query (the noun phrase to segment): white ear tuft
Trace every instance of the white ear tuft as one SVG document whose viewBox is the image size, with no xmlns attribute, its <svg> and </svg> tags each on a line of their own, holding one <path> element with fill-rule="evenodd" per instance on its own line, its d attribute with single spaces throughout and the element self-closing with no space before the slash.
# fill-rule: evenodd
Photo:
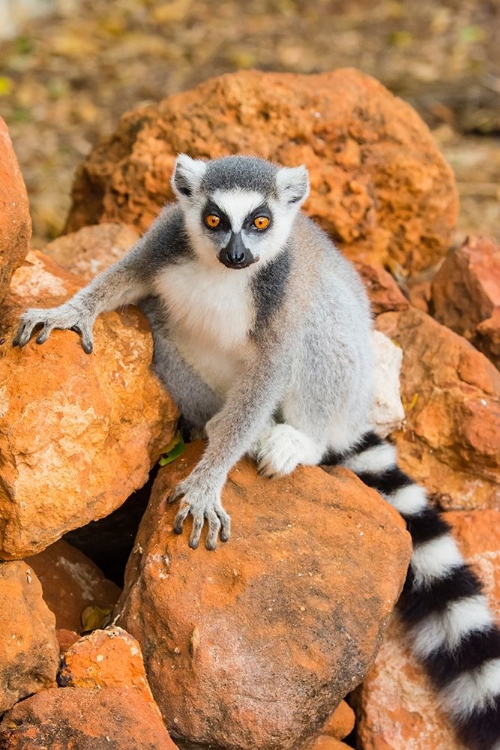
<svg viewBox="0 0 500 750">
<path fill-rule="evenodd" d="M 300 205 L 305 201 L 309 193 L 309 181 L 307 168 L 303 165 L 295 168 L 284 167 L 279 170 L 276 177 L 276 182 L 280 198 L 290 204 L 296 203 Z"/>
<path fill-rule="evenodd" d="M 186 154 L 179 154 L 176 161 L 171 181 L 172 186 L 178 197 L 189 197 L 198 189 L 206 169 L 206 163 L 201 160 L 197 160 L 193 159 Z"/>
</svg>

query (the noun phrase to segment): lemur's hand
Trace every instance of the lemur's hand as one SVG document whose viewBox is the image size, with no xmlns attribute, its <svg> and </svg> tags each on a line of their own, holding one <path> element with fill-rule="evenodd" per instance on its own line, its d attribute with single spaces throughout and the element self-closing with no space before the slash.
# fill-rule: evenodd
<svg viewBox="0 0 500 750">
<path fill-rule="evenodd" d="M 216 548 L 218 535 L 224 543 L 229 539 L 230 531 L 230 517 L 224 509 L 221 502 L 221 491 L 211 486 L 193 473 L 178 484 L 169 498 L 170 503 L 182 497 L 181 505 L 174 522 L 174 533 L 181 534 L 183 530 L 183 524 L 189 513 L 193 518 L 193 525 L 189 545 L 193 550 L 198 547 L 205 519 L 208 523 L 208 531 L 205 545 L 207 549 L 212 550 Z"/>
<path fill-rule="evenodd" d="M 48 309 L 29 309 L 21 316 L 18 331 L 12 343 L 16 346 L 23 346 L 28 343 L 35 328 L 39 325 L 43 326 L 35 341 L 39 344 L 45 343 L 53 329 L 72 329 L 81 335 L 81 341 L 84 351 L 89 355 L 93 349 L 93 337 L 92 332 L 93 320 L 86 309 L 70 300 L 59 307 Z"/>
</svg>

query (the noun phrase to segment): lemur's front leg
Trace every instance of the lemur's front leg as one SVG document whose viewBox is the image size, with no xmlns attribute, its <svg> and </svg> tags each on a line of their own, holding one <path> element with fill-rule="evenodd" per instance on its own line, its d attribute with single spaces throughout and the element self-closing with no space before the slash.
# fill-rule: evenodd
<svg viewBox="0 0 500 750">
<path fill-rule="evenodd" d="M 140 258 L 142 247 L 140 242 L 134 251 L 100 275 L 66 302 L 58 307 L 47 309 L 31 308 L 21 315 L 19 327 L 13 342 L 14 347 L 27 345 L 36 327 L 43 326 L 36 340 L 38 344 L 45 343 L 53 329 L 72 329 L 80 334 L 84 351 L 89 354 L 93 349 L 93 326 L 96 318 L 102 312 L 115 309 L 120 306 L 136 302 L 148 292 L 148 279 L 144 276 L 143 265 Z"/>
<path fill-rule="evenodd" d="M 230 517 L 222 506 L 221 495 L 228 471 L 249 449 L 272 415 L 283 394 L 286 380 L 286 359 L 275 352 L 274 361 L 265 355 L 257 356 L 249 366 L 242 380 L 230 391 L 223 408 L 207 423 L 208 445 L 203 456 L 190 475 L 177 486 L 169 499 L 170 503 L 182 496 L 181 506 L 174 523 L 174 532 L 181 534 L 184 522 L 188 515 L 193 516 L 193 526 L 189 544 L 194 549 L 198 547 L 205 519 L 208 523 L 206 549 L 215 549 L 219 534 L 222 541 L 227 541 L 230 534 Z"/>
</svg>

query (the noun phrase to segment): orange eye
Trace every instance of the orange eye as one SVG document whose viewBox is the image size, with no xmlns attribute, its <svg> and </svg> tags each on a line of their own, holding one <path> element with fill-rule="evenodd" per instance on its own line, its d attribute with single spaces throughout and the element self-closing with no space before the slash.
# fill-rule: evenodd
<svg viewBox="0 0 500 750">
<path fill-rule="evenodd" d="M 205 217 L 205 222 L 209 228 L 216 228 L 220 223 L 220 217 L 214 214 L 211 214 Z"/>
<path fill-rule="evenodd" d="M 253 223 L 256 228 L 260 230 L 266 229 L 269 226 L 270 220 L 268 217 L 262 216 L 260 216 L 255 218 Z"/>
</svg>

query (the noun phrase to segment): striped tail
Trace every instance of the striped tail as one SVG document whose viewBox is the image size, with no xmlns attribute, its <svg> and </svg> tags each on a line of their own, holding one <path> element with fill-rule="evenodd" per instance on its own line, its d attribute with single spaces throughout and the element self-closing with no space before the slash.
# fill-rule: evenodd
<svg viewBox="0 0 500 750">
<path fill-rule="evenodd" d="M 500 750 L 500 632 L 490 611 L 479 580 L 463 559 L 452 536 L 450 526 L 429 502 L 425 491 L 396 466 L 396 452 L 393 446 L 372 432 L 367 432 L 355 447 L 344 453 L 328 457 L 325 463 L 338 463 L 353 470 L 364 483 L 380 492 L 402 514 L 413 542 L 413 553 L 406 581 L 398 605 L 400 613 L 410 631 L 414 653 L 427 670 L 438 692 L 441 702 L 465 745 L 473 750 Z"/>
</svg>

